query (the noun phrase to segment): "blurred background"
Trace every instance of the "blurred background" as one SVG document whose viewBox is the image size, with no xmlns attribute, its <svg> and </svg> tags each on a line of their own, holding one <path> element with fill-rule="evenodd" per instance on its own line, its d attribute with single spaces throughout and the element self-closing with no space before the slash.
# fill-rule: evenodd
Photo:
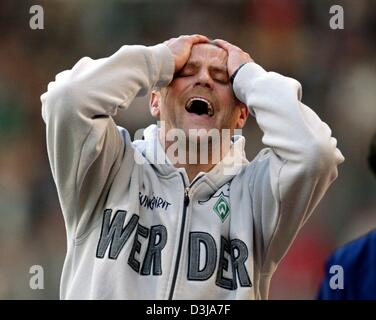
<svg viewBox="0 0 376 320">
<path fill-rule="evenodd" d="M 153 45 L 181 34 L 201 33 L 213 38 L 223 38 L 249 52 L 254 59 L 265 68 L 298 79 L 303 85 L 303 102 L 312 108 L 331 128 L 347 161 L 339 167 L 339 175 L 310 220 L 302 230 L 273 278 L 270 299 L 314 299 L 323 273 L 324 262 L 334 248 L 376 227 L 376 180 L 368 168 L 366 158 L 371 137 L 376 130 L 376 1 L 282 0 L 215 0 L 199 1 L 145 0 L 71 1 L 67 0 L 25 1 L 0 0 L 0 254 L 0 299 L 58 299 L 60 275 L 65 255 L 66 245 L 65 231 L 55 187 L 51 176 L 45 144 L 45 127 L 41 117 L 40 96 L 58 72 L 70 68 L 83 56 L 98 58 L 110 55 L 126 44 Z M 147 98 L 139 98 L 129 111 L 117 115 L 117 123 L 127 128 L 131 133 L 140 128 L 144 128 L 154 120 L 149 115 Z M 254 119 L 249 119 L 244 132 L 247 139 L 246 149 L 249 159 L 253 158 L 262 147 L 260 131 Z M 344 10 L 344 30 L 332 30 L 329 26 L 330 6 L 340 4 Z M 29 8 L 36 3 L 44 8 L 44 30 L 31 30 Z M 34 265 L 41 265 L 44 270 L 44 290 L 33 290 L 29 287 L 30 269 Z"/>
</svg>

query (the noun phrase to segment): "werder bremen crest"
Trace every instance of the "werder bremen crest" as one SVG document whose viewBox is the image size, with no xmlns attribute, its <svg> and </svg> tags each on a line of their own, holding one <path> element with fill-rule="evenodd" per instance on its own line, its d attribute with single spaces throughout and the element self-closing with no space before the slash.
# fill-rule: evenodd
<svg viewBox="0 0 376 320">
<path fill-rule="evenodd" d="M 228 216 L 230 212 L 230 207 L 228 203 L 225 198 L 221 195 L 220 196 L 213 208 L 213 209 L 221 219 L 222 223 L 225 221 Z"/>
<path fill-rule="evenodd" d="M 223 223 L 229 215 L 230 213 L 230 206 L 228 200 L 225 198 L 229 199 L 229 196 L 230 182 L 227 182 L 227 183 L 208 198 L 208 199 L 204 200 L 200 200 L 197 202 L 201 205 L 205 205 L 204 204 L 211 200 L 217 199 L 214 206 L 213 207 L 213 211 L 218 215 L 222 222 Z"/>
</svg>

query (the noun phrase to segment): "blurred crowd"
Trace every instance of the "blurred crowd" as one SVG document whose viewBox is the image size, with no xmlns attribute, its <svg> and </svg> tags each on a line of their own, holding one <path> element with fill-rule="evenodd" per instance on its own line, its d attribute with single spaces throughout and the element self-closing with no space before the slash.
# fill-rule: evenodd
<svg viewBox="0 0 376 320">
<path fill-rule="evenodd" d="M 58 72 L 71 67 L 83 56 L 98 58 L 110 55 L 123 45 L 130 44 L 152 45 L 182 34 L 202 33 L 212 38 L 223 38 L 249 52 L 255 61 L 267 69 L 298 79 L 303 87 L 303 102 L 314 110 L 331 128 L 346 159 L 339 169 L 339 176 L 297 238 L 272 281 L 270 299 L 314 299 L 322 276 L 325 259 L 334 248 L 376 227 L 376 181 L 367 167 L 367 153 L 370 140 L 376 128 L 376 0 L 347 1 L 311 0 L 153 0 L 72 1 L 54 0 L 37 1 L 44 8 L 44 30 L 32 30 L 29 26 L 31 1 L 0 0 L 0 7 L 0 299 L 58 299 L 60 274 L 64 259 L 66 246 L 65 232 L 57 195 L 50 171 L 45 142 L 45 128 L 41 115 L 40 96 Z M 136 100 L 129 111 L 117 114 L 116 121 L 132 133 L 153 121 L 148 110 L 148 98 L 144 97 Z M 263 146 L 261 140 L 262 134 L 254 119 L 250 119 L 243 132 L 247 140 L 246 152 L 251 160 Z M 345 21 L 343 30 L 332 30 L 329 25 L 330 15 L 329 10 L 335 3 L 343 6 Z M 29 285 L 31 275 L 29 271 L 32 265 L 41 265 L 44 271 L 44 290 L 32 290 Z"/>
</svg>

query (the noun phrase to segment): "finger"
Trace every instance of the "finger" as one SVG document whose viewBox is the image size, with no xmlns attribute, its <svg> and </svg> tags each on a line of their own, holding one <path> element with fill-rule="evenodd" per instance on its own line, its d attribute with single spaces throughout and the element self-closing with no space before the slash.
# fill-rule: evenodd
<svg viewBox="0 0 376 320">
<path fill-rule="evenodd" d="M 214 39 L 213 42 L 217 42 L 223 44 L 228 44 L 230 43 L 222 39 Z"/>
<path fill-rule="evenodd" d="M 195 34 L 191 36 L 196 37 L 208 40 L 210 40 L 204 35 L 199 34 Z"/>
<path fill-rule="evenodd" d="M 231 50 L 231 47 L 232 45 L 226 41 L 221 39 L 217 39 L 213 40 L 214 43 L 223 49 L 227 51 Z"/>
<path fill-rule="evenodd" d="M 244 51 L 240 48 L 232 44 L 227 41 L 221 39 L 217 39 L 213 41 L 223 48 L 228 51 L 231 50 L 236 50 L 240 52 Z"/>
<path fill-rule="evenodd" d="M 208 41 L 206 42 L 210 41 L 206 36 L 198 34 L 194 34 L 192 35 L 180 35 L 179 38 L 182 39 L 188 39 L 194 41 Z"/>
<path fill-rule="evenodd" d="M 177 39 L 178 38 L 171 38 L 169 39 L 164 41 L 163 43 L 169 43 Z"/>
<path fill-rule="evenodd" d="M 207 39 L 207 37 L 203 35 L 198 34 L 195 34 L 191 35 L 180 35 L 179 38 L 183 38 L 186 39 L 198 37 L 202 38 L 202 37 Z"/>
<path fill-rule="evenodd" d="M 203 35 L 195 34 L 196 35 L 192 35 L 191 38 L 192 44 L 197 43 L 206 43 L 210 41 L 207 37 Z"/>
</svg>

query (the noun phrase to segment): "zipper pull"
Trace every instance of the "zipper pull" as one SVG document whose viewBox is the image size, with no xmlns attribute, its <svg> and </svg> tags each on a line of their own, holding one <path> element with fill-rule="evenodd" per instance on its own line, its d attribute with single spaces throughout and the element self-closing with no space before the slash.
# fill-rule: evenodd
<svg viewBox="0 0 376 320">
<path fill-rule="evenodd" d="M 187 206 L 188 206 L 190 201 L 189 194 L 189 188 L 187 188 L 189 187 L 185 188 L 184 199 L 184 205 Z"/>
</svg>

